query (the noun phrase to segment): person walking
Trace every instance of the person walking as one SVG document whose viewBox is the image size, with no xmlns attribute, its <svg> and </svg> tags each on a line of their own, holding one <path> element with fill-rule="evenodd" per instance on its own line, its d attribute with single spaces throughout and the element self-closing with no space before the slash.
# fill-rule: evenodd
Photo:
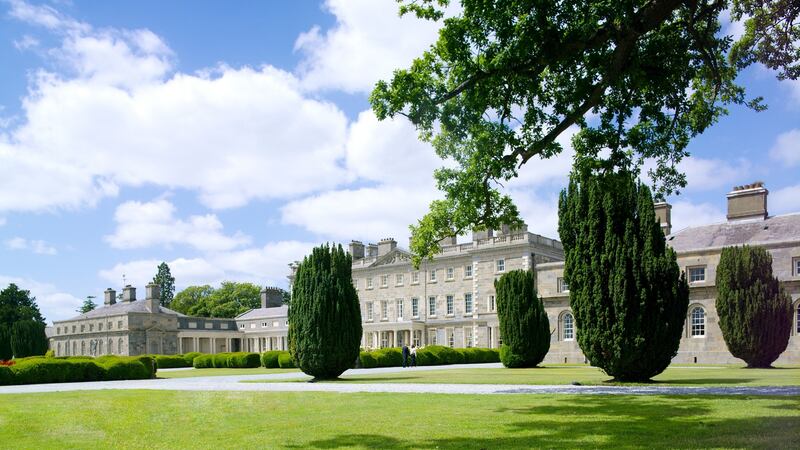
<svg viewBox="0 0 800 450">
<path fill-rule="evenodd" d="M 416 361 L 417 349 L 415 344 L 412 344 L 410 351 L 411 361 L 411 367 L 416 367 Z"/>
<path fill-rule="evenodd" d="M 402 368 L 406 368 L 408 364 L 409 350 L 408 346 L 404 343 L 402 349 Z"/>
</svg>

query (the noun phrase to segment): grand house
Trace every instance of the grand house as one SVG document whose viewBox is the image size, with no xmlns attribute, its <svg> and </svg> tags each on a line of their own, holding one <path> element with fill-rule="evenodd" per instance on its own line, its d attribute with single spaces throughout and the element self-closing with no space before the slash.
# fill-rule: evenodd
<svg viewBox="0 0 800 450">
<path fill-rule="evenodd" d="M 363 323 L 362 348 L 392 347 L 407 344 L 461 347 L 498 347 L 501 343 L 493 282 L 505 272 L 516 269 L 532 269 L 551 324 L 551 346 L 545 362 L 578 363 L 587 362 L 575 339 L 577 329 L 569 304 L 569 289 L 563 278 L 564 256 L 560 242 L 528 232 L 526 228 L 474 232 L 470 242 L 459 244 L 453 239 L 441 243 L 442 252 L 416 270 L 411 263 L 411 254 L 390 238 L 366 245 L 354 240 L 348 248 L 353 258 L 352 277 L 359 296 Z M 655 210 L 670 246 L 677 251 L 678 262 L 690 281 L 690 301 L 681 344 L 674 362 L 715 364 L 740 362 L 728 352 L 719 327 L 715 307 L 715 271 L 722 247 L 747 244 L 766 247 L 773 256 L 773 271 L 792 298 L 794 315 L 789 346 L 776 363 L 800 364 L 800 213 L 769 216 L 767 208 L 768 190 L 760 183 L 737 187 L 727 194 L 727 221 L 672 232 L 670 204 L 658 203 Z M 278 306 L 269 290 L 262 293 L 262 306 L 233 319 L 190 318 L 159 306 L 149 285 L 145 301 L 135 301 L 135 289 L 128 287 L 123 291 L 123 302 L 113 303 L 114 291 L 106 291 L 106 305 L 87 314 L 56 323 L 51 345 L 58 355 L 103 354 L 181 353 L 191 351 L 214 352 L 233 350 L 259 351 L 286 348 L 287 306 Z M 290 284 L 297 263 L 291 263 Z"/>
</svg>

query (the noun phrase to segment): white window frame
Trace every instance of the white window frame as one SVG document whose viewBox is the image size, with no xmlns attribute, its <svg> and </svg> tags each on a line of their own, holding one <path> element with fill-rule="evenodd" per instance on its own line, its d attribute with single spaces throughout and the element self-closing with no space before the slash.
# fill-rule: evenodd
<svg viewBox="0 0 800 450">
<path fill-rule="evenodd" d="M 566 312 L 562 314 L 561 322 L 562 324 L 562 335 L 563 341 L 574 341 L 575 337 L 575 326 L 574 315 L 570 312 Z M 569 316 L 569 324 L 567 319 Z"/>
<path fill-rule="evenodd" d="M 388 287 L 388 283 L 389 275 L 381 275 L 381 287 L 384 288 Z"/>
<path fill-rule="evenodd" d="M 690 313 L 690 336 L 693 338 L 706 338 L 706 319 L 707 315 L 704 308 L 701 306 L 694 306 Z"/>
<path fill-rule="evenodd" d="M 464 266 L 464 278 L 472 278 L 473 274 L 473 270 L 472 272 L 473 266 L 470 264 Z"/>
<path fill-rule="evenodd" d="M 703 265 L 699 266 L 691 266 L 686 269 L 687 273 L 687 277 L 690 284 L 697 283 L 702 283 L 706 281 L 706 266 Z M 696 280 L 693 279 L 693 271 L 702 269 L 702 279 L 699 278 Z"/>
<path fill-rule="evenodd" d="M 563 277 L 558 277 L 557 280 L 557 292 L 562 293 L 569 293 L 569 288 Z"/>
<path fill-rule="evenodd" d="M 388 301 L 385 300 L 381 302 L 381 320 L 385 321 L 388 320 Z"/>
<path fill-rule="evenodd" d="M 419 282 L 419 272 L 412 272 L 412 276 L 411 281 L 412 284 L 418 284 Z"/>
<path fill-rule="evenodd" d="M 404 275 L 402 274 L 396 274 L 396 281 L 395 285 L 398 286 L 403 286 L 404 282 Z"/>
<path fill-rule="evenodd" d="M 367 321 L 372 321 L 374 320 L 373 309 L 373 304 L 372 302 L 368 302 L 367 304 L 366 302 L 366 317 Z"/>
<path fill-rule="evenodd" d="M 795 257 L 797 258 L 793 258 L 793 275 L 796 276 L 800 276 L 800 257 Z"/>
<path fill-rule="evenodd" d="M 496 260 L 496 271 L 497 273 L 501 273 L 505 271 L 505 260 L 503 259 L 500 259 Z"/>
<path fill-rule="evenodd" d="M 417 298 L 412 298 L 411 301 L 412 313 L 412 317 L 416 319 L 419 318 L 419 299 Z"/>
<path fill-rule="evenodd" d="M 429 332 L 429 345 L 437 345 L 437 340 L 438 330 L 436 329 L 430 329 Z"/>
<path fill-rule="evenodd" d="M 367 278 L 366 279 L 366 284 L 365 289 L 373 289 L 373 278 L 371 277 Z"/>
<path fill-rule="evenodd" d="M 489 295 L 487 301 L 487 306 L 488 311 L 493 312 L 496 310 L 496 299 L 495 295 Z"/>
<path fill-rule="evenodd" d="M 433 283 L 437 282 L 436 268 L 429 271 L 429 280 L 432 284 Z"/>
<path fill-rule="evenodd" d="M 452 281 L 454 278 L 455 272 L 453 267 L 448 267 L 446 270 L 446 279 Z"/>
<path fill-rule="evenodd" d="M 453 316 L 454 314 L 454 296 L 452 295 L 447 295 L 446 298 L 446 315 L 449 316 Z"/>
<path fill-rule="evenodd" d="M 465 293 L 464 296 L 464 311 L 465 315 L 467 314 L 472 315 L 474 310 L 474 306 L 473 297 L 472 293 Z"/>
<path fill-rule="evenodd" d="M 446 336 L 447 342 L 449 347 L 454 348 L 455 343 L 454 334 L 454 329 L 450 328 L 446 328 Z"/>
<path fill-rule="evenodd" d="M 465 348 L 470 348 L 474 347 L 473 331 L 472 327 L 465 327 L 463 328 L 464 340 L 464 344 Z"/>
<path fill-rule="evenodd" d="M 429 296 L 428 299 L 428 316 L 431 317 L 435 317 L 436 315 L 436 304 L 437 300 L 435 296 Z"/>
<path fill-rule="evenodd" d="M 398 299 L 396 300 L 397 314 L 397 320 L 403 320 L 404 312 L 404 300 L 402 299 Z"/>
</svg>

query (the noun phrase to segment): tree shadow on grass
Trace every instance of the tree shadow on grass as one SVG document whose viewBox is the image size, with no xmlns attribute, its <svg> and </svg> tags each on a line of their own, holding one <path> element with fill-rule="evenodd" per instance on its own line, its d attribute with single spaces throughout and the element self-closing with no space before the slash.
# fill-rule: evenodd
<svg viewBox="0 0 800 450">
<path fill-rule="evenodd" d="M 664 385 L 694 385 L 698 386 L 707 385 L 739 385 L 753 382 L 757 380 L 750 378 L 698 378 L 696 379 L 674 379 L 656 380 L 648 384 L 653 386 Z"/>
<path fill-rule="evenodd" d="M 408 376 L 394 376 L 390 378 L 377 376 L 375 377 L 344 378 L 340 378 L 333 380 L 326 380 L 340 383 L 352 383 L 367 382 L 376 381 L 380 382 L 389 383 L 396 380 L 408 380 L 423 379 L 423 377 L 415 376 L 412 375 Z"/>
</svg>

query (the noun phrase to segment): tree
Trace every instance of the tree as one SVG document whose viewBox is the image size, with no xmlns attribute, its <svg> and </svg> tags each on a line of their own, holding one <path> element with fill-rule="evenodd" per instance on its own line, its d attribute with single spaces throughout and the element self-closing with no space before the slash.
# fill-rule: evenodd
<svg viewBox="0 0 800 450">
<path fill-rule="evenodd" d="M 200 316 L 194 312 L 200 308 L 204 308 L 209 299 L 214 292 L 214 288 L 209 285 L 203 285 L 201 286 L 189 286 L 176 294 L 170 305 L 170 309 L 180 313 L 192 316 Z"/>
<path fill-rule="evenodd" d="M 761 98 L 747 99 L 744 88 L 735 83 L 738 73 L 757 61 L 776 71 L 779 79 L 797 79 L 800 74 L 800 8 L 796 0 L 635 0 L 622 2 L 594 0 L 461 0 L 461 12 L 444 20 L 437 42 L 405 69 L 397 70 L 391 80 L 378 82 L 369 100 L 378 119 L 402 115 L 408 118 L 441 157 L 454 163 L 435 172 L 438 188 L 444 192 L 444 199 L 431 202 L 430 210 L 412 229 L 412 248 L 415 263 L 440 251 L 439 240 L 474 229 L 520 224 L 519 213 L 509 196 L 502 193 L 499 187 L 516 176 L 520 167 L 558 154 L 563 150 L 557 139 L 573 128 L 578 130 L 571 142 L 578 156 L 604 158 L 607 150 L 618 150 L 605 159 L 615 167 L 632 170 L 647 159 L 655 164 L 648 172 L 658 195 L 678 191 L 687 181 L 676 165 L 685 157 L 688 143 L 727 113 L 726 105 L 743 105 L 761 111 Z M 401 0 L 400 11 L 431 20 L 442 20 L 448 0 Z M 745 19 L 745 34 L 738 41 L 720 32 L 720 15 L 729 10 L 733 21 Z"/>
<path fill-rule="evenodd" d="M 677 265 L 675 251 L 665 245 L 665 238 L 656 218 L 650 188 L 638 183 L 633 173 L 624 171 L 617 172 L 600 169 L 576 170 L 571 175 L 568 189 L 562 191 L 559 201 L 559 232 L 566 256 L 564 277 L 570 288 L 570 303 L 575 319 L 579 346 L 590 362 L 619 381 L 645 381 L 662 372 L 677 353 L 688 306 L 688 283 Z"/>
<path fill-rule="evenodd" d="M 158 265 L 157 273 L 152 282 L 160 286 L 160 304 L 165 307 L 169 308 L 173 299 L 175 291 L 175 279 L 172 275 L 169 267 L 165 261 Z"/>
<path fill-rule="evenodd" d="M 543 360 L 550 347 L 550 331 L 548 318 L 542 301 L 536 292 L 534 275 L 532 271 L 514 270 L 503 275 L 494 283 L 497 296 L 497 312 L 503 344 L 500 354 L 502 363 L 507 367 L 535 367 Z"/>
<path fill-rule="evenodd" d="M 87 296 L 80 308 L 79 308 L 75 311 L 81 314 L 84 314 L 95 309 L 96 309 L 97 305 L 92 299 L 96 297 L 93 296 Z"/>
<path fill-rule="evenodd" d="M 10 360 L 13 356 L 13 351 L 11 341 L 11 331 L 9 326 L 5 324 L 0 324 L 0 361 Z"/>
<path fill-rule="evenodd" d="M 11 341 L 13 353 L 16 358 L 21 358 L 30 356 L 43 355 L 48 351 L 48 340 L 45 333 L 45 324 L 34 320 L 21 320 L 13 324 L 11 331 Z"/>
<path fill-rule="evenodd" d="M 723 248 L 717 268 L 716 279 L 717 294 L 716 305 L 720 328 L 728 348 L 732 355 L 745 361 L 749 367 L 769 367 L 787 347 L 790 335 L 793 314 L 791 300 L 772 273 L 772 258 L 769 252 L 761 247 L 742 246 Z"/>
<path fill-rule="evenodd" d="M 362 331 L 360 307 L 356 291 L 352 284 L 351 271 L 352 257 L 340 247 L 325 245 L 313 249 L 311 255 L 305 257 L 297 270 L 293 287 L 292 301 L 289 307 L 288 319 L 290 324 L 288 339 L 290 352 L 295 363 L 304 373 L 311 375 L 317 379 L 329 379 L 336 378 L 353 365 L 358 357 Z"/>
<path fill-rule="evenodd" d="M 44 323 L 44 319 L 41 314 L 36 303 L 36 299 L 30 295 L 30 291 L 26 290 L 21 290 L 17 285 L 12 283 L 0 292 L 0 324 L 5 324 L 9 326 L 18 321 L 27 320 L 32 320 Z"/>
<path fill-rule="evenodd" d="M 252 309 L 260 308 L 260 287 L 251 283 L 244 283 L 224 281 L 217 290 L 208 285 L 188 287 L 176 295 L 170 306 L 173 310 L 190 316 L 203 317 L 233 318 Z"/>
</svg>

